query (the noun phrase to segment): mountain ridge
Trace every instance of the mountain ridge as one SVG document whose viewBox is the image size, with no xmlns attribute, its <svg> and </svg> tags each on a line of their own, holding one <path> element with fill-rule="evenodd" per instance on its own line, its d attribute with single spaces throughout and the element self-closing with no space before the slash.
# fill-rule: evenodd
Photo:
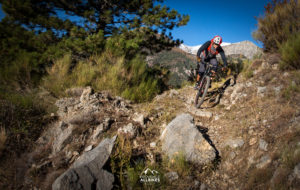
<svg viewBox="0 0 300 190">
<path fill-rule="evenodd" d="M 256 55 L 262 53 L 262 49 L 257 46 L 252 42 L 248 40 L 244 40 L 244 41 L 234 43 L 224 42 L 221 45 L 224 50 L 226 55 L 244 55 L 246 58 L 251 59 Z M 202 44 L 194 46 L 190 46 L 183 44 L 181 44 L 178 48 L 190 54 L 195 55 L 196 55 L 198 50 L 201 46 Z"/>
</svg>

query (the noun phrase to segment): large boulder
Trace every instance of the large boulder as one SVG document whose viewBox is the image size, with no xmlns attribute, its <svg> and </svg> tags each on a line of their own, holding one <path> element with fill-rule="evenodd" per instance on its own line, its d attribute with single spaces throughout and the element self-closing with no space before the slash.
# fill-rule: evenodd
<svg viewBox="0 0 300 190">
<path fill-rule="evenodd" d="M 78 189 L 82 190 L 95 189 L 113 189 L 114 175 L 104 170 L 103 167 L 110 156 L 116 137 L 116 136 L 110 139 L 108 138 L 103 140 L 97 147 L 90 151 L 85 153 L 78 158 L 70 168 L 59 177 L 55 181 L 52 185 L 52 190 L 65 190 Z"/>
<path fill-rule="evenodd" d="M 174 120 L 170 122 L 163 132 L 161 137 L 162 143 L 162 150 L 167 153 L 168 156 L 171 157 L 179 153 L 183 153 L 186 159 L 187 160 L 195 163 L 204 164 L 208 163 L 215 159 L 216 155 L 216 151 L 206 140 L 196 127 L 194 123 L 193 118 L 190 114 L 182 114 L 177 116 Z"/>
</svg>

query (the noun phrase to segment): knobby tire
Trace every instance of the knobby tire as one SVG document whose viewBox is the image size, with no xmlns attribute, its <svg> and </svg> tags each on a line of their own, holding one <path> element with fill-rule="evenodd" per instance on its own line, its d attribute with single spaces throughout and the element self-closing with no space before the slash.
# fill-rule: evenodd
<svg viewBox="0 0 300 190">
<path fill-rule="evenodd" d="M 202 85 L 201 85 L 199 90 L 198 90 L 195 101 L 195 105 L 197 108 L 201 108 L 199 107 L 203 104 L 206 94 L 207 94 L 210 82 L 210 78 L 209 76 L 205 76 L 205 79 L 204 77 L 203 81 Z M 200 98 L 200 100 L 198 99 Z M 198 101 L 199 100 L 199 103 Z"/>
</svg>

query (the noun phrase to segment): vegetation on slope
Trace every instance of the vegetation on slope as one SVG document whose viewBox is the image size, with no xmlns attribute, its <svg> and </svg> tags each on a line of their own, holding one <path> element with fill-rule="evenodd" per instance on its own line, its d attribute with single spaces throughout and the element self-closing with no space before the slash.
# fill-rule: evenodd
<svg viewBox="0 0 300 190">
<path fill-rule="evenodd" d="M 56 118 L 49 116 L 56 110 L 49 105 L 54 105 L 53 95 L 57 97 L 64 95 L 65 88 L 90 85 L 97 90 L 109 90 L 114 95 L 119 95 L 137 102 L 148 101 L 166 88 L 167 74 L 164 69 L 148 68 L 145 61 L 145 54 L 168 49 L 181 42 L 173 39 L 172 34 L 165 32 L 186 24 L 190 20 L 188 16 L 179 14 L 176 10 L 158 4 L 164 1 L 158 0 L 94 1 L 45 1 L 28 0 L 22 1 L 14 0 L 10 1 L 0 0 L 1 5 L 6 17 L 0 21 L 0 122 L 1 135 L 0 144 L 0 149 L 6 156 L 1 158 L 1 167 L 5 166 L 11 155 L 18 155 L 29 148 L 34 148 L 32 144 L 39 136 L 45 124 Z M 13 178 L 13 174 L 5 174 L 0 170 L 0 179 L 4 181 Z M 50 91 L 51 95 L 43 91 L 44 88 Z"/>
<path fill-rule="evenodd" d="M 281 63 L 281 69 L 300 69 L 299 54 L 299 48 L 300 16 L 300 0 L 274 0 L 265 6 L 265 15 L 257 18 L 258 22 L 258 26 L 257 30 L 253 33 L 253 37 L 258 40 L 262 42 L 264 46 L 264 50 L 267 52 L 279 52 L 283 60 Z"/>
</svg>

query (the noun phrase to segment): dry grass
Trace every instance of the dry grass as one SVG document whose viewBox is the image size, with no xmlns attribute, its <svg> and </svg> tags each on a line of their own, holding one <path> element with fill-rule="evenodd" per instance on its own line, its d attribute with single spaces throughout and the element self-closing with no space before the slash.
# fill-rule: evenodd
<svg viewBox="0 0 300 190">
<path fill-rule="evenodd" d="M 0 128 L 0 157 L 2 155 L 2 151 L 4 150 L 7 137 L 6 132 L 4 128 Z"/>
<path fill-rule="evenodd" d="M 256 168 L 249 172 L 249 174 L 246 179 L 247 180 L 244 189 L 247 190 L 251 190 L 268 189 L 269 187 L 269 182 L 271 178 L 273 173 L 273 169 L 269 167 L 265 167 L 267 168 L 257 169 Z"/>
<path fill-rule="evenodd" d="M 290 174 L 290 170 L 289 170 L 286 168 L 278 168 L 276 172 L 276 174 L 272 179 L 272 186 L 270 186 L 274 189 L 283 190 L 287 188 L 288 175 Z"/>
<path fill-rule="evenodd" d="M 187 176 L 191 174 L 192 169 L 193 169 L 191 164 L 187 161 L 186 160 L 184 154 L 180 152 L 176 152 L 172 158 L 164 157 L 163 162 L 163 164 L 166 170 L 169 171 L 176 171 L 181 176 Z"/>
<path fill-rule="evenodd" d="M 255 60 L 254 60 L 250 67 L 252 70 L 255 70 L 259 68 L 262 64 L 263 60 L 259 59 Z"/>
</svg>

